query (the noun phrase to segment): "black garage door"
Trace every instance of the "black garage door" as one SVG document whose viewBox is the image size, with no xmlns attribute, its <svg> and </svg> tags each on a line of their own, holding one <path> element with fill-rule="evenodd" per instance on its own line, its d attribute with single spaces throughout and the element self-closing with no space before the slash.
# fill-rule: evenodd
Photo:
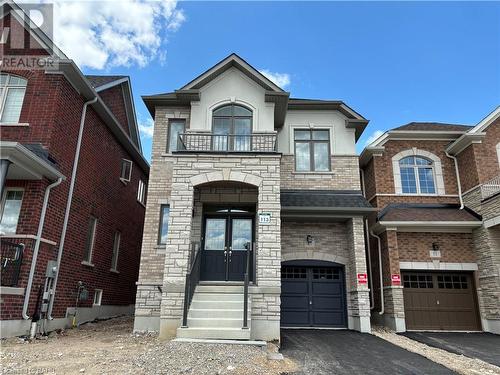
<svg viewBox="0 0 500 375">
<path fill-rule="evenodd" d="M 327 262 L 301 262 L 294 261 L 283 264 L 282 269 L 281 314 L 281 327 L 331 327 L 346 328 L 346 323 L 345 285 L 344 280 L 343 267 Z"/>
</svg>

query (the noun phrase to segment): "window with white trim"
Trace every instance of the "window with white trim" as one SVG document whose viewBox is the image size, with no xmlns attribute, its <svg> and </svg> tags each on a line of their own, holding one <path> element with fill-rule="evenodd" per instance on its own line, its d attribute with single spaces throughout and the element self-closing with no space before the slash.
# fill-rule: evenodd
<svg viewBox="0 0 500 375">
<path fill-rule="evenodd" d="M 83 261 L 90 264 L 92 263 L 93 247 L 94 247 L 96 231 L 97 222 L 97 218 L 92 216 L 91 216 L 88 223 L 88 228 L 84 254 Z"/>
<path fill-rule="evenodd" d="M 22 203 L 23 195 L 24 191 L 20 189 L 8 189 L 5 191 L 4 198 L 2 208 L 0 215 L 1 216 L 0 223 L 0 234 L 15 234 L 17 229 Z"/>
<path fill-rule="evenodd" d="M 131 180 L 132 165 L 132 161 L 126 159 L 122 159 L 121 162 L 121 167 L 120 180 L 124 182 L 130 182 Z"/>
<path fill-rule="evenodd" d="M 431 160 L 418 156 L 410 156 L 403 158 L 399 161 L 401 181 L 402 191 L 403 194 L 436 194 L 436 188 L 433 163 Z"/>
<path fill-rule="evenodd" d="M 20 116 L 27 85 L 27 80 L 21 77 L 8 74 L 0 74 L 0 123 L 18 123 Z"/>
<path fill-rule="evenodd" d="M 167 240 L 168 230 L 168 224 L 170 208 L 169 205 L 161 205 L 160 210 L 160 218 L 159 229 L 158 244 L 161 245 L 165 245 Z"/>
<path fill-rule="evenodd" d="M 137 201 L 144 205 L 145 205 L 146 199 L 146 185 L 143 180 L 139 180 L 137 196 Z"/>
<path fill-rule="evenodd" d="M 116 231 L 114 237 L 113 249 L 111 265 L 111 270 L 113 271 L 117 271 L 118 269 L 117 264 L 118 266 L 118 259 L 121 241 L 121 233 L 118 231 Z"/>
<path fill-rule="evenodd" d="M 497 155 L 499 167 L 500 165 L 500 144 L 499 142 L 496 146 Z"/>
<path fill-rule="evenodd" d="M 101 289 L 95 289 L 94 293 L 94 297 L 93 304 L 94 305 L 96 306 L 101 305 L 102 300 L 103 290 Z"/>
</svg>

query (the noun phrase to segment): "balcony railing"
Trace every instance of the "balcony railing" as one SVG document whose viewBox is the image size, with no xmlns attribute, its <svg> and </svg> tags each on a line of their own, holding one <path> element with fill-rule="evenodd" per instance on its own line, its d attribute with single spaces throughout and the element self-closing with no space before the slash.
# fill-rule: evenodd
<svg viewBox="0 0 500 375">
<path fill-rule="evenodd" d="M 14 287 L 18 286 L 18 283 L 22 265 L 25 248 L 25 244 L 21 241 L 9 240 L 2 238 L 0 240 L 1 282 L 0 285 L 6 287 Z"/>
<path fill-rule="evenodd" d="M 496 177 L 492 179 L 481 185 L 481 195 L 483 200 L 492 196 L 500 192 L 500 176 L 496 176 Z"/>
<path fill-rule="evenodd" d="M 276 134 L 261 134 L 255 133 L 247 135 L 232 134 L 224 135 L 209 133 L 183 133 L 179 135 L 177 151 L 202 152 L 225 153 L 270 153 L 277 152 Z"/>
</svg>

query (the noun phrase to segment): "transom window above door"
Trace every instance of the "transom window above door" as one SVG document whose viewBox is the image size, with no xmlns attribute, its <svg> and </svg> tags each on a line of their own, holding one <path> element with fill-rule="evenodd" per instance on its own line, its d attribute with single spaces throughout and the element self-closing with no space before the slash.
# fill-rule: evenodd
<svg viewBox="0 0 500 375">
<path fill-rule="evenodd" d="M 436 192 L 435 176 L 434 171 L 434 165 L 431 160 L 417 156 L 408 156 L 399 161 L 401 179 L 402 193 L 407 194 L 435 194 Z"/>
<path fill-rule="evenodd" d="M 329 130 L 311 129 L 296 129 L 294 133 L 295 159 L 295 169 L 299 172 L 326 172 L 330 171 L 330 139 Z"/>
<path fill-rule="evenodd" d="M 218 151 L 247 151 L 251 150 L 252 144 L 252 121 L 253 115 L 252 111 L 245 107 L 235 104 L 230 104 L 218 108 L 213 111 L 212 122 L 213 133 L 212 142 L 212 149 Z"/>
</svg>

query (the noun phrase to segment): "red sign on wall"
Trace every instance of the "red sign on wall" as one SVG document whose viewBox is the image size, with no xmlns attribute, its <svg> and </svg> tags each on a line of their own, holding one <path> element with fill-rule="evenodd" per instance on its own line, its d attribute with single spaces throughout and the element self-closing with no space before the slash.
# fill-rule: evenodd
<svg viewBox="0 0 500 375">
<path fill-rule="evenodd" d="M 393 285 L 400 285 L 401 283 L 401 278 L 399 274 L 392 274 L 391 277 L 391 281 Z"/>
<path fill-rule="evenodd" d="M 365 273 L 359 273 L 358 272 L 357 277 L 358 284 L 367 284 L 367 274 Z"/>
</svg>

